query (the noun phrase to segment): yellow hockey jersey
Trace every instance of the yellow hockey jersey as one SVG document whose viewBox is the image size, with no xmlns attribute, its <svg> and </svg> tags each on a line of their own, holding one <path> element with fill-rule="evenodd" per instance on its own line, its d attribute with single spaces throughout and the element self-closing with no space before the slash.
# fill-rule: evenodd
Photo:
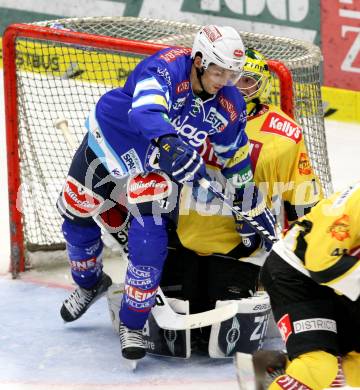
<svg viewBox="0 0 360 390">
<path fill-rule="evenodd" d="M 274 210 L 279 217 L 286 207 L 289 220 L 294 220 L 303 215 L 315 203 L 322 197 L 322 192 L 311 166 L 310 160 L 307 154 L 301 127 L 292 119 L 275 106 L 263 105 L 256 115 L 248 117 L 246 132 L 250 141 L 249 145 L 254 174 L 254 179 L 259 188 L 266 198 L 268 207 Z M 204 255 L 214 253 L 227 254 L 240 244 L 241 239 L 235 228 L 234 220 L 231 212 L 219 200 L 215 199 L 209 204 L 203 205 L 193 199 L 191 188 L 184 186 L 180 203 L 180 212 L 177 232 L 181 242 L 185 247 Z M 209 175 L 225 186 L 226 182 L 220 171 L 220 166 L 209 144 L 205 144 L 202 155 L 207 164 L 207 168 Z M 252 263 L 261 264 L 264 260 L 263 251 L 257 251 L 252 254 Z"/>
<path fill-rule="evenodd" d="M 360 294 L 360 181 L 341 192 L 335 193 L 330 198 L 322 200 L 305 216 L 298 220 L 286 234 L 284 238 L 273 246 L 273 250 L 292 266 L 311 278 L 318 283 L 332 288 L 337 292 L 345 295 L 352 300 L 356 300 Z"/>
</svg>

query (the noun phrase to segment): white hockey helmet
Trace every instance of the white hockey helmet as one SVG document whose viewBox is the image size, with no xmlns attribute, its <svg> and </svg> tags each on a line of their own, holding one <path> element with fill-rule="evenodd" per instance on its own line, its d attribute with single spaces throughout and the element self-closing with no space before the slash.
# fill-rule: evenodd
<svg viewBox="0 0 360 390">
<path fill-rule="evenodd" d="M 245 48 L 242 40 L 238 32 L 233 27 L 227 26 L 222 27 L 213 25 L 206 25 L 196 35 L 192 49 L 191 58 L 195 58 L 197 53 L 201 53 L 202 57 L 202 65 L 206 71 L 210 64 L 215 64 L 223 68 L 237 72 L 241 72 L 245 61 Z"/>
</svg>

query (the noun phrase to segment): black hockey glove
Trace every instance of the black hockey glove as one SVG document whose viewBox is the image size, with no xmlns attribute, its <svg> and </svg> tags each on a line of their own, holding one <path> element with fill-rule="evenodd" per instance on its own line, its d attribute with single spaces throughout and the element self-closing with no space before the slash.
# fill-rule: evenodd
<svg viewBox="0 0 360 390">
<path fill-rule="evenodd" d="M 205 165 L 201 156 L 189 145 L 184 142 L 177 135 L 166 135 L 159 138 L 157 143 L 158 143 L 160 153 L 159 158 L 159 168 L 170 175 L 178 182 L 182 184 L 189 181 L 197 181 L 206 176 Z"/>
<path fill-rule="evenodd" d="M 235 192 L 234 206 L 238 206 L 244 214 L 252 218 L 266 230 L 270 235 L 275 236 L 275 220 L 270 210 L 266 207 L 265 202 L 261 193 L 253 183 L 249 184 L 240 189 L 238 187 Z M 242 238 L 243 243 L 246 247 L 256 249 L 259 245 L 263 246 L 265 250 L 269 252 L 271 250 L 272 244 L 260 237 L 253 228 L 240 218 L 234 215 L 237 229 Z"/>
</svg>

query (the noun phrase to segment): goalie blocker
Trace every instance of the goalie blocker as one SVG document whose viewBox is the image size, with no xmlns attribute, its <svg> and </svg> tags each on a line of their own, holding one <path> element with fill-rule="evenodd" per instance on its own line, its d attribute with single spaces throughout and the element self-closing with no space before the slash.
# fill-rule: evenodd
<svg viewBox="0 0 360 390">
<path fill-rule="evenodd" d="M 233 318 L 219 323 L 214 323 L 211 328 L 209 344 L 209 356 L 213 358 L 225 358 L 234 356 L 235 352 L 252 353 L 262 348 L 266 333 L 271 310 L 269 298 L 266 292 L 257 292 L 254 296 L 247 298 L 237 300 L 238 312 Z M 144 328 L 143 333 L 147 353 L 164 356 L 183 358 L 189 358 L 191 355 L 191 334 L 190 329 L 184 330 L 166 330 L 159 327 L 151 314 Z M 107 295 L 109 309 L 114 331 L 119 333 L 119 305 L 123 289 L 122 285 L 113 284 L 108 290 Z M 181 314 L 189 314 L 189 302 L 174 298 L 168 298 L 169 304 L 176 313 Z M 229 301 L 217 301 L 216 308 L 229 304 Z"/>
</svg>

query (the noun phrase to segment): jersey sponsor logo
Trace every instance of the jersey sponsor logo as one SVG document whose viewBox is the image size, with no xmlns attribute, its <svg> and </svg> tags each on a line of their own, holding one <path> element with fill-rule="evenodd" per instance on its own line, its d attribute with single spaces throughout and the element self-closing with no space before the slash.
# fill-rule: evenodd
<svg viewBox="0 0 360 390">
<path fill-rule="evenodd" d="M 226 166 L 227 168 L 231 168 L 242 162 L 243 162 L 248 158 L 249 154 L 249 148 L 250 144 L 248 143 L 239 148 L 237 150 L 233 157 L 231 157 Z"/>
<path fill-rule="evenodd" d="M 164 78 L 164 79 L 168 86 L 171 86 L 172 84 L 171 77 L 168 70 L 166 68 L 162 68 L 158 67 L 157 69 L 157 73 Z"/>
<path fill-rule="evenodd" d="M 200 155 L 203 159 L 206 164 L 212 166 L 216 167 L 221 168 L 222 166 L 218 160 L 213 148 L 208 138 L 207 140 L 203 143 L 199 152 Z"/>
<path fill-rule="evenodd" d="M 239 58 L 243 57 L 244 53 L 243 50 L 239 49 L 235 49 L 233 53 L 234 57 Z"/>
<path fill-rule="evenodd" d="M 248 167 L 241 170 L 236 174 L 232 176 L 232 183 L 235 188 L 241 188 L 248 182 L 253 180 L 253 173 L 250 167 L 251 166 Z"/>
<path fill-rule="evenodd" d="M 138 278 L 150 278 L 153 273 L 156 273 L 156 269 L 154 267 L 148 266 L 139 266 L 135 267 L 130 260 L 128 263 L 128 272 L 129 274 Z"/>
<path fill-rule="evenodd" d="M 113 177 L 118 178 L 120 178 L 126 176 L 127 173 L 121 170 L 117 167 L 113 169 L 112 169 L 110 173 Z"/>
<path fill-rule="evenodd" d="M 137 301 L 138 302 L 144 302 L 152 298 L 155 300 L 155 296 L 157 289 L 157 287 L 152 289 L 147 290 L 143 290 L 130 285 L 125 285 L 125 292 L 128 296 L 129 297 Z"/>
<path fill-rule="evenodd" d="M 343 214 L 340 218 L 336 219 L 332 225 L 327 229 L 328 233 L 330 233 L 331 237 L 334 238 L 339 241 L 342 241 L 350 237 L 350 236 L 349 215 Z"/>
<path fill-rule="evenodd" d="M 192 99 L 191 103 L 191 107 L 190 108 L 189 113 L 192 117 L 196 117 L 202 110 L 203 104 L 202 105 L 202 100 L 199 98 L 194 98 L 196 99 Z"/>
<path fill-rule="evenodd" d="M 151 278 L 142 279 L 138 279 L 130 277 L 127 275 L 126 279 L 126 283 L 133 286 L 137 287 L 141 286 L 144 290 L 145 289 L 151 286 L 153 282 Z"/>
<path fill-rule="evenodd" d="M 203 32 L 204 30 L 205 35 L 208 39 L 209 41 L 213 43 L 214 42 L 218 39 L 222 37 L 221 33 L 220 32 L 217 28 L 216 26 L 211 25 L 209 26 L 204 27 Z"/>
<path fill-rule="evenodd" d="M 179 94 L 184 92 L 189 91 L 190 87 L 190 81 L 188 80 L 184 80 L 176 85 L 176 93 Z"/>
<path fill-rule="evenodd" d="M 228 121 L 213 107 L 211 107 L 205 119 L 205 121 L 211 124 L 213 129 L 218 133 L 222 133 L 228 124 Z"/>
<path fill-rule="evenodd" d="M 79 260 L 70 260 L 70 265 L 72 270 L 77 271 L 84 271 L 95 268 L 97 264 L 97 257 L 93 257 L 89 259 Z"/>
<path fill-rule="evenodd" d="M 178 110 L 184 106 L 186 102 L 186 97 L 181 97 L 183 98 L 178 98 L 174 103 L 171 108 L 175 110 Z"/>
<path fill-rule="evenodd" d="M 307 319 L 295 321 L 294 320 L 293 325 L 294 333 L 296 334 L 311 331 L 327 331 L 335 333 L 337 333 L 337 330 L 336 321 L 326 318 L 311 318 Z"/>
<path fill-rule="evenodd" d="M 77 216 L 84 217 L 88 217 L 94 214 L 102 204 L 104 200 L 100 195 L 96 194 L 92 191 L 85 187 L 72 177 L 68 175 L 65 185 L 63 189 L 62 198 L 67 210 Z"/>
<path fill-rule="evenodd" d="M 180 117 L 175 118 L 172 122 L 173 125 L 179 134 L 185 138 L 191 146 L 198 147 L 200 147 L 205 141 L 208 135 L 209 134 L 205 131 L 198 130 L 197 127 L 191 125 L 187 123 L 186 123 L 190 116 L 186 116 L 182 123 Z"/>
<path fill-rule="evenodd" d="M 268 115 L 261 128 L 261 131 L 275 134 L 286 137 L 290 139 L 296 143 L 300 142 L 302 138 L 302 129 L 296 124 L 290 120 L 276 113 L 273 112 Z"/>
<path fill-rule="evenodd" d="M 132 148 L 125 153 L 121 155 L 121 158 L 125 164 L 128 169 L 129 173 L 132 174 L 143 172 L 143 167 L 140 158 L 134 148 Z"/>
<path fill-rule="evenodd" d="M 152 299 L 140 302 L 139 302 L 130 297 L 126 294 L 124 296 L 125 302 L 132 311 L 141 312 L 146 312 L 150 311 L 153 306 L 154 303 Z"/>
<path fill-rule="evenodd" d="M 255 171 L 256 167 L 261 151 L 262 147 L 263 147 L 263 143 L 253 140 L 249 139 L 249 153 L 252 165 L 253 171 Z"/>
<path fill-rule="evenodd" d="M 312 169 L 311 164 L 309 157 L 307 153 L 300 153 L 300 155 L 298 163 L 298 170 L 300 175 L 309 175 L 312 173 Z"/>
<path fill-rule="evenodd" d="M 294 378 L 288 375 L 281 375 L 279 378 L 274 381 L 281 389 L 290 390 L 313 390 L 301 382 L 300 382 Z"/>
<path fill-rule="evenodd" d="M 235 108 L 234 104 L 227 99 L 222 95 L 220 96 L 219 97 L 219 102 L 222 107 L 229 113 L 231 122 L 233 122 L 237 119 L 239 115 Z"/>
<path fill-rule="evenodd" d="M 190 55 L 192 50 L 193 49 L 188 48 L 178 49 L 174 48 L 165 53 L 163 53 L 158 57 L 169 63 L 173 62 L 174 61 L 179 57 L 185 55 Z"/>
<path fill-rule="evenodd" d="M 341 207 L 345 204 L 348 198 L 356 191 L 360 188 L 360 182 L 357 182 L 349 187 L 339 195 L 339 196 L 334 202 L 332 207 L 334 208 Z"/>
<path fill-rule="evenodd" d="M 287 342 L 287 340 L 292 333 L 293 333 L 290 317 L 290 316 L 288 313 L 283 316 L 280 319 L 277 323 L 277 326 L 280 332 L 282 338 L 285 343 Z"/>
<path fill-rule="evenodd" d="M 129 179 L 127 184 L 128 202 L 131 204 L 141 203 L 145 202 L 158 200 L 163 199 L 167 197 L 171 194 L 172 186 L 171 181 L 165 173 L 161 172 L 152 172 L 136 176 Z"/>
</svg>

